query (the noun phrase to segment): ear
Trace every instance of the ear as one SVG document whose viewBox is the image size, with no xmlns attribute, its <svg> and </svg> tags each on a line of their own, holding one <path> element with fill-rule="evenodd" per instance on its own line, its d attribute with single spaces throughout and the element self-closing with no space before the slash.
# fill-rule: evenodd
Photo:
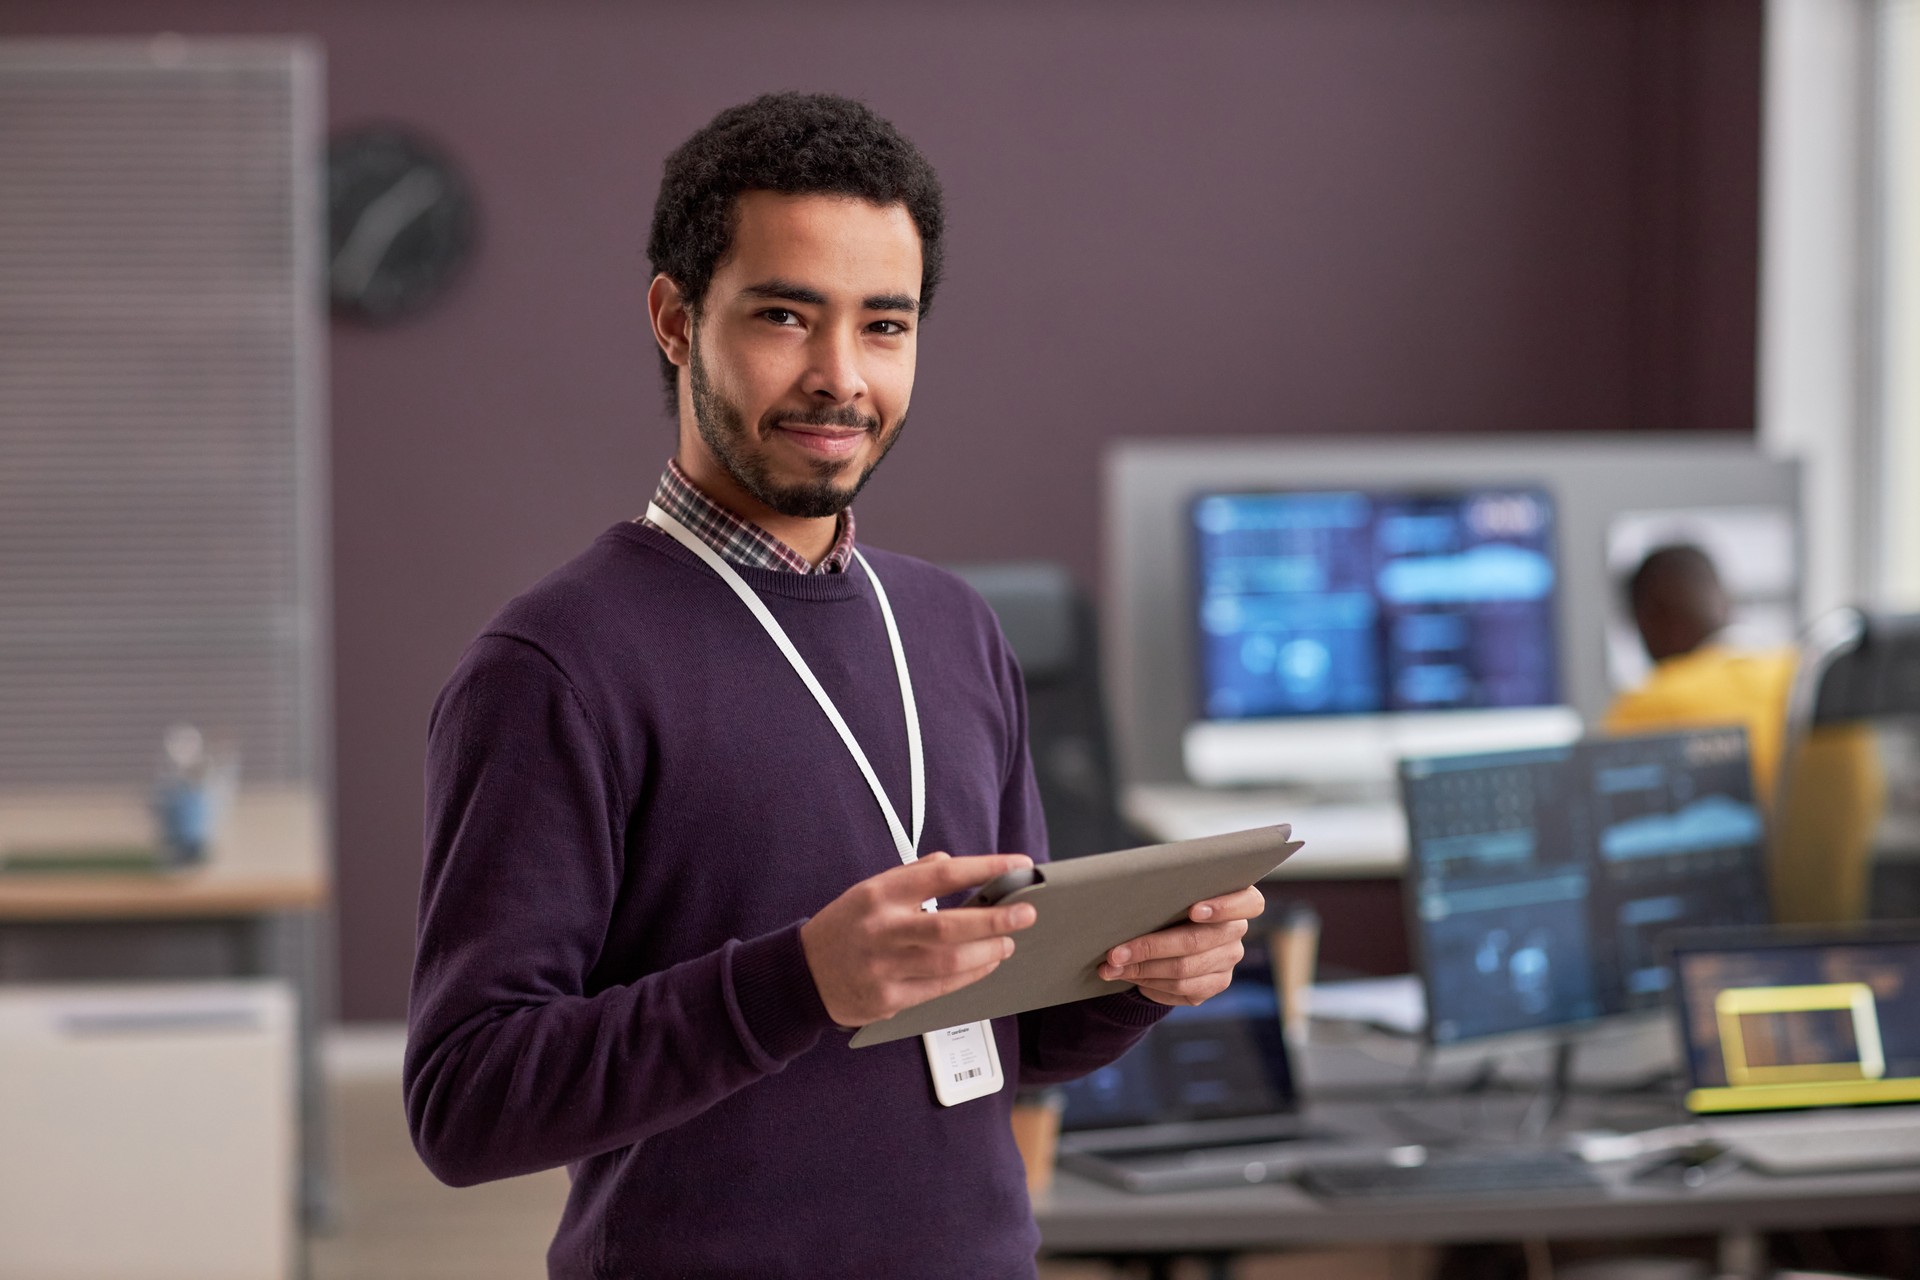
<svg viewBox="0 0 1920 1280">
<path fill-rule="evenodd" d="M 689 363 L 692 338 L 692 316 L 678 284 L 665 274 L 654 276 L 648 292 L 648 306 L 653 333 L 666 358 L 675 366 L 686 367 Z"/>
</svg>

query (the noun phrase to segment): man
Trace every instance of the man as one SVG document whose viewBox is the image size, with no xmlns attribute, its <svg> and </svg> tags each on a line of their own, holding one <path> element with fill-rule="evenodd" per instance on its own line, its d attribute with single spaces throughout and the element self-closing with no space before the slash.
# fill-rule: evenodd
<svg viewBox="0 0 1920 1280">
<path fill-rule="evenodd" d="M 1730 620 L 1730 602 L 1711 558 L 1697 546 L 1676 543 L 1650 552 L 1627 581 L 1627 597 L 1653 669 L 1642 686 L 1619 695 L 1603 722 L 1607 732 L 1643 732 L 1740 724 L 1747 732 L 1756 797 L 1771 807 L 1779 790 L 1788 702 L 1797 661 L 1793 648 L 1751 652 L 1728 644 L 1724 635 Z M 1775 918 L 1791 923 L 1839 923 L 1858 919 L 1864 911 L 1870 848 L 1883 806 L 1883 782 L 1874 739 L 1860 726 L 1838 725 L 1815 730 L 1789 764 L 1788 808 L 1773 812 L 1771 884 Z"/>
<path fill-rule="evenodd" d="M 434 708 L 428 757 L 427 848 L 406 1068 L 406 1103 L 416 1146 L 438 1177 L 459 1185 L 568 1164 L 573 1191 L 548 1259 L 551 1276 L 1032 1276 L 1037 1238 L 1008 1121 L 1013 1086 L 1063 1080 L 1102 1066 L 1132 1045 L 1171 1005 L 1196 1003 L 1224 989 L 1260 895 L 1253 888 L 1194 907 L 1189 922 L 1114 949 L 1102 971 L 1138 989 L 969 1028 L 962 1071 L 919 1038 L 853 1051 L 847 1032 L 983 977 L 1011 954 L 1032 907 L 923 910 L 1044 853 L 1017 666 L 983 602 L 948 573 L 857 544 L 850 502 L 900 435 L 909 406 L 919 330 L 941 274 L 942 212 L 935 175 L 911 144 L 858 103 L 784 93 L 725 111 L 668 158 L 651 236 L 649 309 L 679 427 L 677 448 L 644 519 L 622 523 L 506 608 L 467 651 Z"/>
<path fill-rule="evenodd" d="M 1706 552 L 1688 543 L 1659 547 L 1647 555 L 1626 582 L 1627 599 L 1653 669 L 1641 687 L 1621 694 L 1608 712 L 1604 726 L 1611 732 L 1737 724 L 1746 726 L 1757 795 L 1766 798 L 1772 794 L 1785 723 L 1785 712 L 1794 666 L 1793 650 L 1753 651 L 1729 646 L 1722 636 L 1730 621 L 1730 604 L 1714 564 Z"/>
</svg>

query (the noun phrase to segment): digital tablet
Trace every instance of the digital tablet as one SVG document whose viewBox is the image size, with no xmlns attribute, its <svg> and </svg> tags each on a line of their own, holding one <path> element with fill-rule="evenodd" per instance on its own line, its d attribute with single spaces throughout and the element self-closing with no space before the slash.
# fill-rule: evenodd
<svg viewBox="0 0 1920 1280">
<path fill-rule="evenodd" d="M 1003 905 L 1028 901 L 1036 908 L 1035 924 L 1015 934 L 1016 952 L 982 980 L 861 1028 L 852 1038 L 852 1047 L 868 1047 L 944 1028 L 1124 991 L 1134 983 L 1101 979 L 1097 970 L 1113 946 L 1184 920 L 1192 904 L 1255 884 L 1302 845 L 1291 839 L 1291 825 L 1282 824 L 1212 837 L 1144 847 L 1036 865 L 1032 882 L 999 899 Z"/>
</svg>

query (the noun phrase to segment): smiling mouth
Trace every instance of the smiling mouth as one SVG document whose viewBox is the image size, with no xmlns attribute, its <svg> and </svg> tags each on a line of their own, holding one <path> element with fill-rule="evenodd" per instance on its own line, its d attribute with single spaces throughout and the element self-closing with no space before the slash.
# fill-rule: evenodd
<svg viewBox="0 0 1920 1280">
<path fill-rule="evenodd" d="M 840 458 L 851 454 L 868 433 L 861 429 L 836 426 L 775 422 L 774 429 L 805 450 L 823 457 Z"/>
</svg>

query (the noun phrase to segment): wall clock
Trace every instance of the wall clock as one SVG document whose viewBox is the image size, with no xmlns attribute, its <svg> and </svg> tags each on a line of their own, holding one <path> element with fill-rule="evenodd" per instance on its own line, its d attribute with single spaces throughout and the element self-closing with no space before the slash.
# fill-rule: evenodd
<svg viewBox="0 0 1920 1280">
<path fill-rule="evenodd" d="M 442 294 L 472 253 L 476 218 L 472 187 L 448 157 L 434 145 L 397 126 L 379 125 L 338 133 L 328 146 L 327 191 L 329 222 L 328 287 L 335 312 L 376 323 L 415 312 Z"/>
</svg>

